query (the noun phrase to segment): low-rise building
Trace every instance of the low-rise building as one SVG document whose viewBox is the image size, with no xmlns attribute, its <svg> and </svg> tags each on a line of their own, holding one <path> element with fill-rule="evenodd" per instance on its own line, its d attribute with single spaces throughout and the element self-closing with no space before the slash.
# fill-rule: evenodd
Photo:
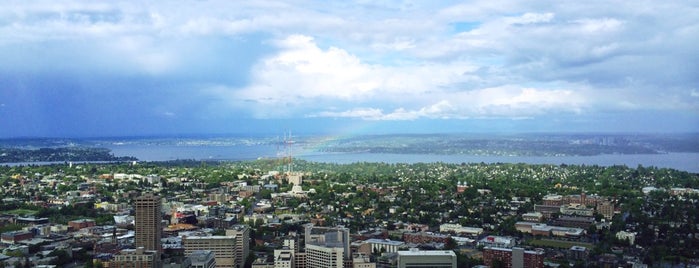
<svg viewBox="0 0 699 268">
<path fill-rule="evenodd" d="M 108 267 L 121 268 L 159 267 L 160 258 L 158 252 L 153 250 L 146 250 L 142 247 L 135 249 L 122 249 L 119 253 L 115 255 L 113 260 L 109 262 Z"/>
<path fill-rule="evenodd" d="M 516 245 L 516 241 L 514 237 L 491 236 L 493 235 L 482 238 L 477 244 L 478 246 L 489 247 L 510 248 L 514 247 Z"/>
<path fill-rule="evenodd" d="M 581 204 L 571 204 L 569 205 L 565 205 L 560 207 L 560 213 L 563 215 L 567 215 L 588 216 L 593 216 L 594 212 L 594 210 L 586 207 L 585 205 Z"/>
<path fill-rule="evenodd" d="M 457 268 L 457 259 L 454 251 L 448 250 L 443 251 L 441 250 L 430 250 L 426 251 L 414 249 L 407 251 L 398 251 L 397 266 L 398 268 L 419 267 L 446 268 Z"/>
<path fill-rule="evenodd" d="M 31 232 L 25 231 L 12 231 L 10 232 L 6 232 L 1 234 L 1 242 L 7 244 L 14 244 L 20 241 L 32 239 L 35 235 Z"/>
<path fill-rule="evenodd" d="M 483 228 L 473 227 L 465 227 L 459 224 L 454 224 L 446 223 L 441 225 L 440 224 L 439 230 L 444 233 L 448 232 L 458 234 L 465 234 L 470 235 L 477 236 L 483 233 Z"/>
<path fill-rule="evenodd" d="M 621 240 L 625 240 L 629 242 L 630 245 L 634 245 L 635 241 L 636 233 L 632 232 L 620 231 L 616 233 L 616 235 L 617 239 Z"/>
<path fill-rule="evenodd" d="M 76 220 L 70 221 L 69 220 L 68 225 L 73 231 L 81 230 L 81 229 L 95 226 L 95 221 L 91 219 L 78 219 L 80 220 Z"/>
<path fill-rule="evenodd" d="M 383 253 L 387 253 L 396 252 L 405 246 L 405 242 L 386 239 L 368 239 L 363 242 L 359 247 L 358 251 L 367 254 Z"/>
<path fill-rule="evenodd" d="M 533 222 L 541 222 L 543 219 L 543 214 L 539 212 L 529 212 L 531 213 L 526 213 L 522 214 L 522 217 L 524 221 Z"/>
</svg>

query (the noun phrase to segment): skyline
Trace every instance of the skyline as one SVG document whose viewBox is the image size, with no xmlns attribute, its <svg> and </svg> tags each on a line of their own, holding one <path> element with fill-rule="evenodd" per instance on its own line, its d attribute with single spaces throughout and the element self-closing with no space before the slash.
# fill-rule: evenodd
<svg viewBox="0 0 699 268">
<path fill-rule="evenodd" d="M 444 1 L 425 3 L 406 1 L 340 1 L 336 2 L 278 1 L 231 2 L 221 1 L 137 2 L 39 1 L 35 2 L 11 1 L 0 12 L 0 116 L 0 138 L 25 137 L 95 137 L 118 136 L 281 133 L 288 130 L 301 134 L 348 134 L 494 132 L 699 132 L 699 47 L 699 6 L 682 1 L 535 2 Z"/>
</svg>

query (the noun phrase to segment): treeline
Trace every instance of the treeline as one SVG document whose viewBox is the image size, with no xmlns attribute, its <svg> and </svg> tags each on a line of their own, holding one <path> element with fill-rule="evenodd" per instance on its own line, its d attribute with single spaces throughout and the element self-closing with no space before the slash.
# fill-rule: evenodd
<svg viewBox="0 0 699 268">
<path fill-rule="evenodd" d="M 429 139 L 423 138 L 405 139 L 400 142 L 391 141 L 379 142 L 372 140 L 353 140 L 349 142 L 340 142 L 331 146 L 321 148 L 320 151 L 329 152 L 357 152 L 403 154 L 454 154 L 487 155 L 549 156 L 572 155 L 587 156 L 605 154 L 656 154 L 660 151 L 643 144 L 622 143 L 608 144 L 574 144 L 569 141 L 553 140 L 499 139 L 464 139 L 448 137 L 444 139 Z"/>
<path fill-rule="evenodd" d="M 0 163 L 27 162 L 51 162 L 74 161 L 134 161 L 138 160 L 137 158 L 128 156 L 118 157 L 114 156 L 109 149 L 105 148 L 71 147 L 66 147 L 62 148 L 50 148 L 30 149 L 8 148 L 0 148 Z"/>
</svg>

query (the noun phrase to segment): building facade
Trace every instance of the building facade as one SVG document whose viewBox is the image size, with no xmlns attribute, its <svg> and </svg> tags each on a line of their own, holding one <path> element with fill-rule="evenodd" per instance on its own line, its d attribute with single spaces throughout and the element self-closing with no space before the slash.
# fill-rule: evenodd
<svg viewBox="0 0 699 268">
<path fill-rule="evenodd" d="M 226 230 L 226 236 L 235 236 L 237 245 L 236 248 L 236 261 L 235 268 L 243 268 L 249 254 L 250 228 L 246 225 L 235 225 L 230 228 Z"/>
<path fill-rule="evenodd" d="M 152 250 L 147 250 L 142 247 L 135 249 L 126 249 L 122 250 L 117 254 L 115 255 L 113 260 L 109 262 L 109 267 L 120 268 L 154 268 L 161 267 L 159 260 L 159 252 Z"/>
<path fill-rule="evenodd" d="M 494 247 L 486 247 L 483 251 L 483 260 L 486 266 L 492 267 L 500 264 L 508 268 L 544 268 L 544 254 L 543 250 L 535 251 L 525 250 L 521 248 L 514 248 L 510 249 Z"/>
<path fill-rule="evenodd" d="M 190 268 L 215 268 L 216 266 L 215 256 L 213 252 L 208 250 L 196 250 L 191 252 L 188 256 L 190 260 Z"/>
<path fill-rule="evenodd" d="M 161 244 L 162 230 L 161 221 L 162 217 L 161 210 L 162 210 L 160 197 L 152 194 L 147 194 L 136 198 L 134 203 L 135 211 L 135 247 L 142 247 L 146 250 L 154 250 L 158 252 L 162 251 Z"/>
<path fill-rule="evenodd" d="M 205 250 L 213 251 L 216 264 L 216 267 L 235 268 L 236 262 L 235 260 L 236 256 L 236 247 L 237 245 L 235 236 L 190 236 L 188 237 L 183 237 L 182 241 L 185 253 L 185 255 L 189 255 L 196 251 Z"/>
<path fill-rule="evenodd" d="M 343 259 L 344 253 L 344 249 L 341 247 L 336 247 L 323 245 L 307 244 L 306 247 L 306 267 L 311 268 L 343 268 L 344 264 Z"/>
<path fill-rule="evenodd" d="M 453 251 L 447 250 L 435 250 L 425 251 L 414 249 L 407 251 L 398 251 L 397 268 L 416 268 L 421 267 L 444 268 L 457 268 L 457 260 L 456 255 Z"/>
</svg>

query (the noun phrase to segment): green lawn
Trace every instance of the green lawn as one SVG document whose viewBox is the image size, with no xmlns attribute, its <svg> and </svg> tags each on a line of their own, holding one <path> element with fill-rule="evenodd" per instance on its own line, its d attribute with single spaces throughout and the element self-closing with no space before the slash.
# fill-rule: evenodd
<svg viewBox="0 0 699 268">
<path fill-rule="evenodd" d="M 32 215 L 38 212 L 36 210 L 22 209 L 14 209 L 16 210 L 11 210 L 4 213 L 10 214 L 23 215 Z"/>
<path fill-rule="evenodd" d="M 563 248 L 568 249 L 573 246 L 580 246 L 585 247 L 589 249 L 593 249 L 594 245 L 590 243 L 577 242 L 569 241 L 551 240 L 547 239 L 540 239 L 538 240 L 532 240 L 527 243 L 528 244 L 532 246 L 548 247 Z"/>
</svg>

